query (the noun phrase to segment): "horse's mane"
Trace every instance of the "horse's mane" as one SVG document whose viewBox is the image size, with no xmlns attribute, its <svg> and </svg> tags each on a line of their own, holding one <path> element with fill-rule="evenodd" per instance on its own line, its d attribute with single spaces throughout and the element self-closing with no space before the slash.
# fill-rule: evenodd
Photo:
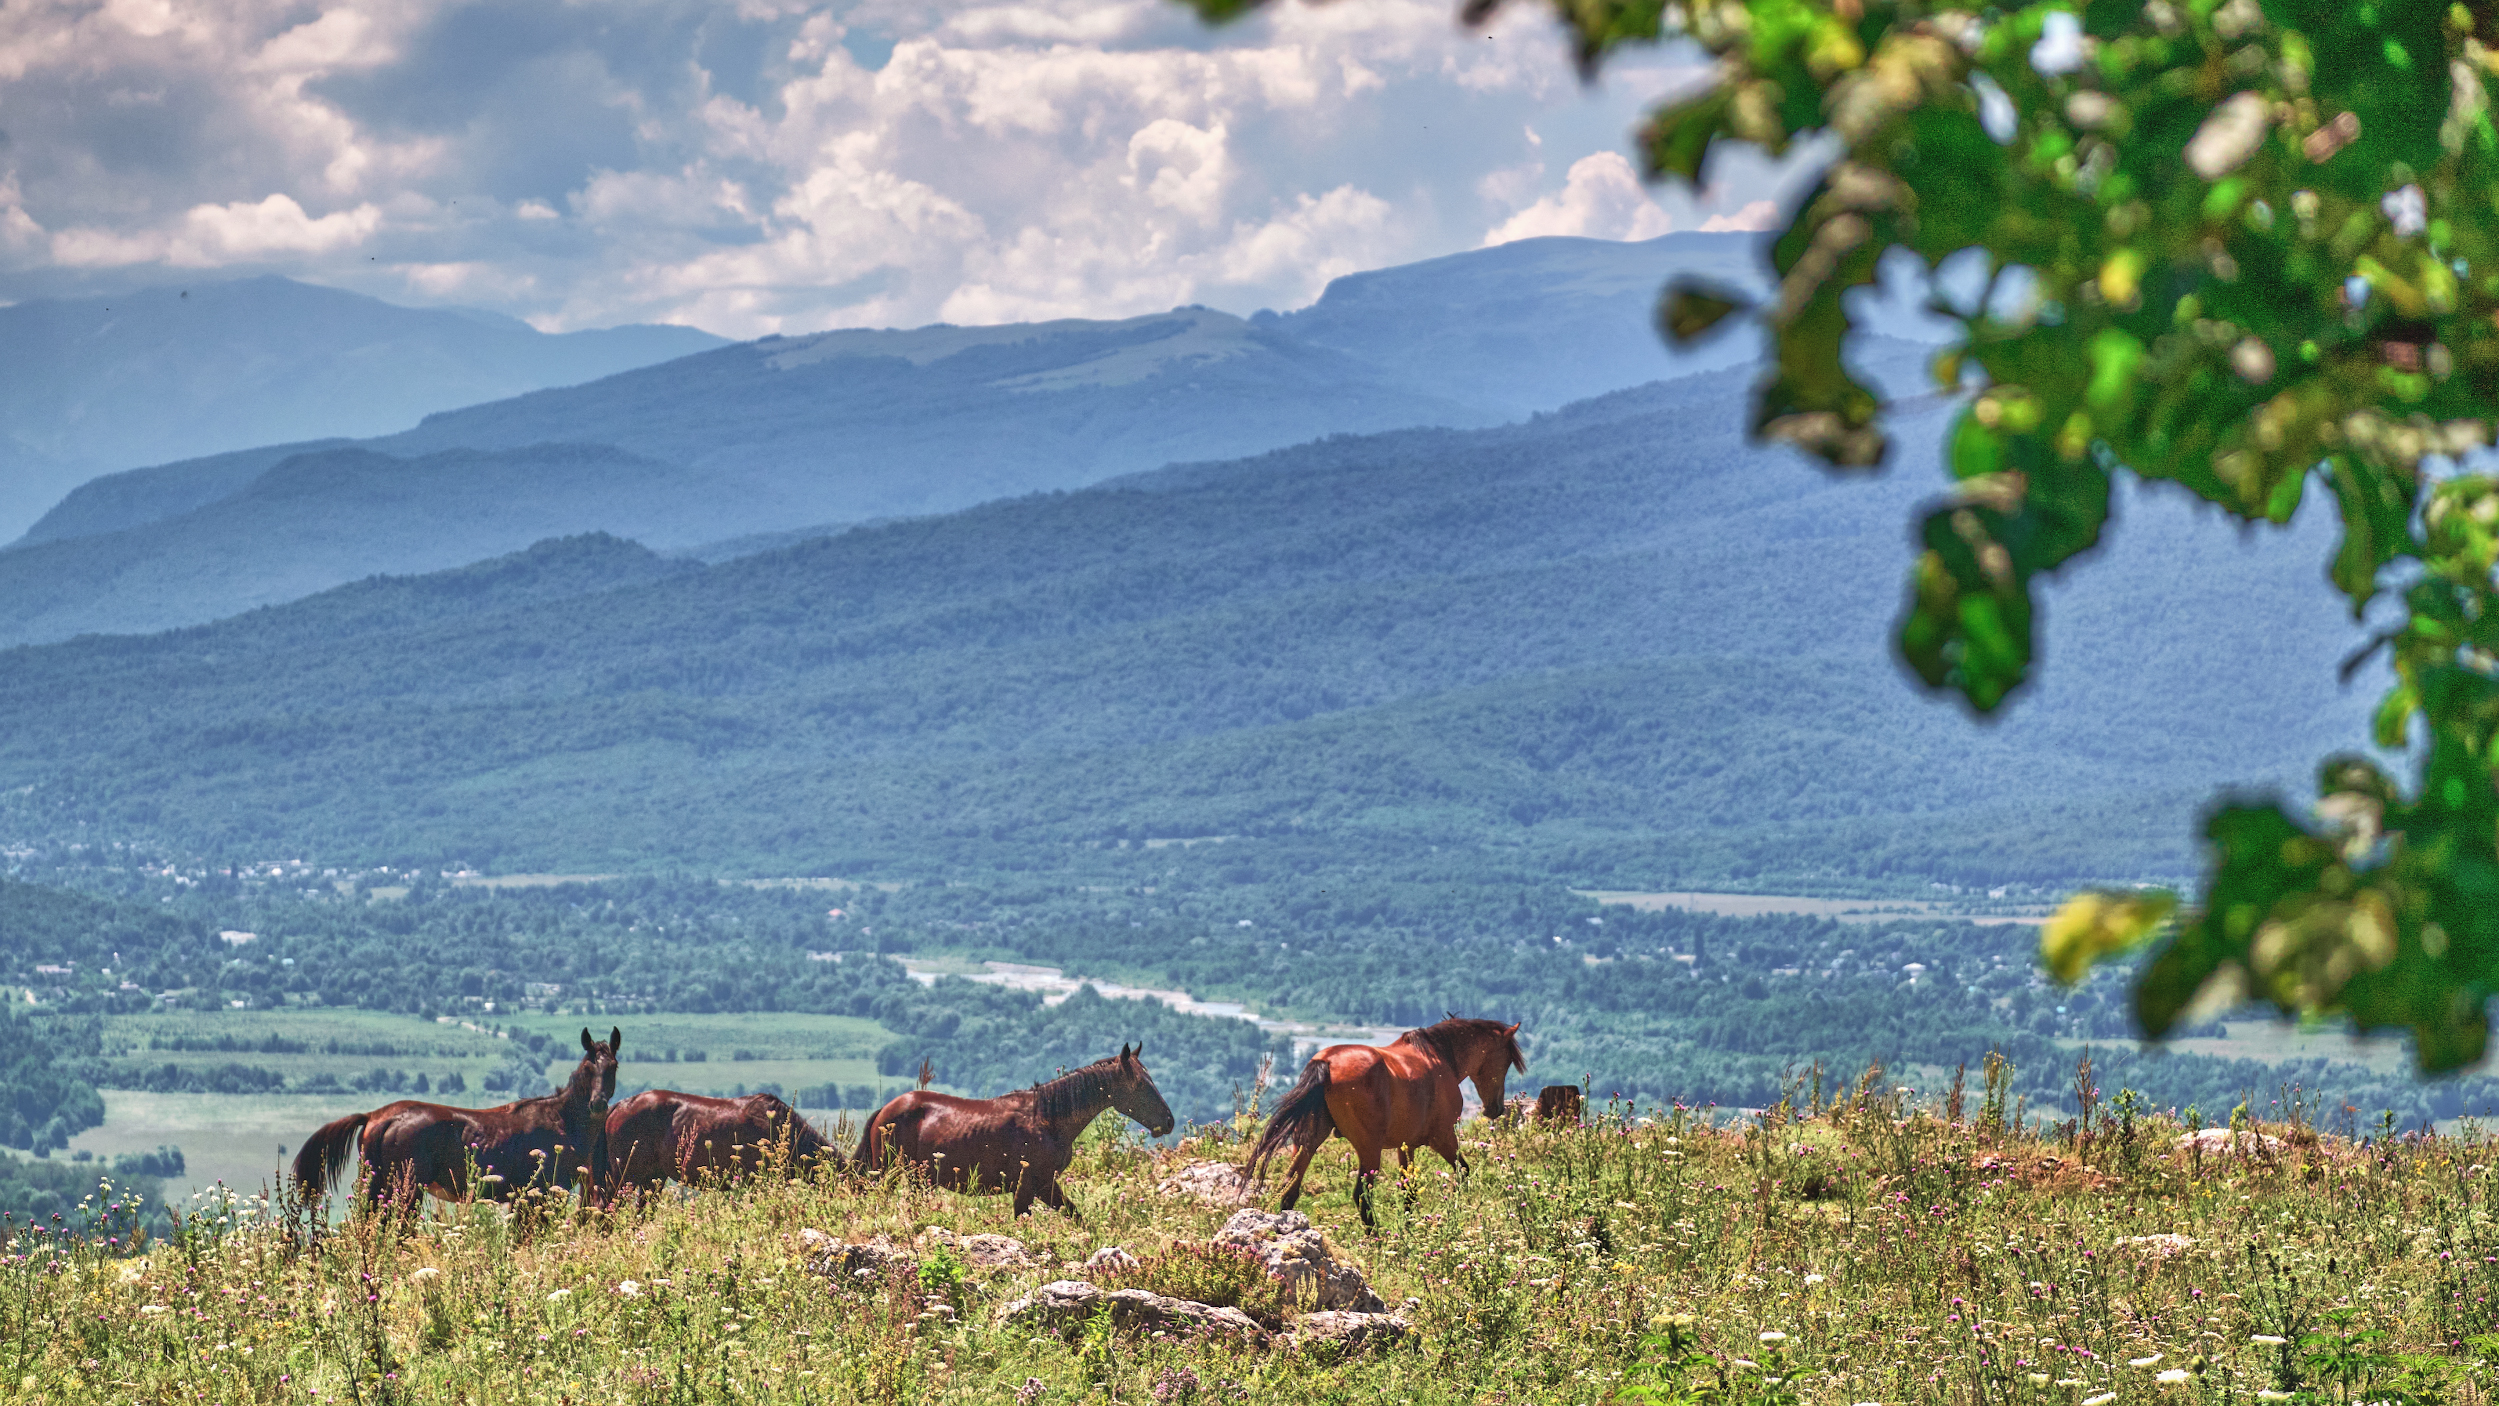
<svg viewBox="0 0 2499 1406">
<path fill-rule="evenodd" d="M 1064 1073 L 1050 1080 L 1038 1082 L 1021 1092 L 1031 1097 L 1040 1115 L 1046 1119 L 1054 1119 L 1068 1115 L 1081 1106 L 1087 1096 L 1111 1080 L 1119 1060 L 1114 1055 Z"/>
<path fill-rule="evenodd" d="M 1409 1031 L 1404 1038 L 1416 1039 L 1430 1046 L 1453 1070 L 1458 1067 L 1460 1049 L 1480 1039 L 1499 1041 L 1504 1049 L 1515 1055 L 1515 1041 L 1509 1026 L 1497 1020 L 1452 1016 L 1437 1023 Z"/>
</svg>

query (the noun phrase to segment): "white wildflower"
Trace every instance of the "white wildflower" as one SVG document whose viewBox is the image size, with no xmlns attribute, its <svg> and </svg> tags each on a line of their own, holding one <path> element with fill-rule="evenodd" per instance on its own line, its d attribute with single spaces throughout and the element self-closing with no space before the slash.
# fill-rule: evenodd
<svg viewBox="0 0 2499 1406">
<path fill-rule="evenodd" d="M 411 1272 L 409 1277 L 412 1282 L 420 1282 L 436 1277 L 440 1274 L 439 1268 L 434 1266 L 423 1266 Z"/>
<path fill-rule="evenodd" d="M 1765 1344 L 1774 1344 L 1783 1343 L 1788 1337 L 1783 1331 L 1770 1330 L 1758 1333 L 1758 1341 Z"/>
<path fill-rule="evenodd" d="M 2276 1346 L 2285 1345 L 2288 1340 L 2283 1336 L 2268 1334 L 2257 1334 L 2250 1338 L 2251 1344 L 2267 1346 Z"/>
<path fill-rule="evenodd" d="M 1817 1272 L 1807 1274 L 1802 1281 L 1808 1287 L 1817 1286 L 1828 1281 L 1825 1276 Z"/>
<path fill-rule="evenodd" d="M 2079 1406 L 2109 1406 L 2117 1400 L 2117 1394 L 2113 1392 L 2106 1392 L 2084 1399 Z"/>
<path fill-rule="evenodd" d="M 2156 1353 L 2145 1357 L 2129 1359 L 2128 1365 L 2138 1368 L 2145 1368 L 2157 1365 L 2162 1359 L 2162 1354 Z"/>
<path fill-rule="evenodd" d="M 627 1297 L 639 1297 L 643 1291 L 641 1283 L 632 1279 L 626 1279 L 619 1282 L 615 1291 L 620 1295 Z"/>
<path fill-rule="evenodd" d="M 150 1304 L 140 1306 L 138 1310 L 140 1314 L 150 1316 L 164 1314 L 170 1312 L 170 1308 L 164 1305 Z"/>
<path fill-rule="evenodd" d="M 2184 1368 L 2173 1368 L 2159 1372 L 2154 1380 L 2163 1384 L 2182 1384 L 2189 1380 L 2191 1374 Z"/>
<path fill-rule="evenodd" d="M 571 1296 L 573 1290 L 566 1288 L 553 1291 L 546 1295 L 546 1300 L 551 1303 L 560 1301 Z"/>
</svg>

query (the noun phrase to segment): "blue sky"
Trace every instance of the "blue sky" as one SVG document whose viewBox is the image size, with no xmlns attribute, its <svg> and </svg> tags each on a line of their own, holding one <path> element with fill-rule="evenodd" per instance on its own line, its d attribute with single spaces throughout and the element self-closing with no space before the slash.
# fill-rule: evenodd
<svg viewBox="0 0 2499 1406">
<path fill-rule="evenodd" d="M 108 289 L 212 274 L 278 272 L 404 302 L 492 307 L 554 330 L 637 321 L 680 321 L 737 337 L 838 327 L 1125 316 L 1197 301 L 1237 311 L 1306 304 L 1332 276 L 1540 233 L 1635 239 L 1682 228 L 1763 226 L 1782 182 L 1758 159 L 1728 161 L 1706 191 L 1642 190 L 1624 154 L 1646 105 L 1701 78 L 1690 54 L 1661 48 L 1581 86 L 1549 21 L 1524 10 L 1485 33 L 1461 30 L 1444 0 L 1357 0 L 1289 5 L 1216 32 L 1166 0 L 957 0 L 953 3 L 643 0 L 25 0 L 0 8 L 0 299 Z"/>
</svg>

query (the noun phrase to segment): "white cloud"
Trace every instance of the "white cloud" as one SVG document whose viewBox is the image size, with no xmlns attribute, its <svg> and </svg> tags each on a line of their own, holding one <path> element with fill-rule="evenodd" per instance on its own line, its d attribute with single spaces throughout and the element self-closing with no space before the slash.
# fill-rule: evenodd
<svg viewBox="0 0 2499 1406">
<path fill-rule="evenodd" d="M 1609 150 L 1581 158 L 1571 166 L 1563 191 L 1542 197 L 1494 227 L 1481 241 L 1487 247 L 1532 237 L 1565 235 L 1617 240 L 1642 240 L 1671 232 L 1674 221 L 1652 198 L 1625 157 Z"/>
<path fill-rule="evenodd" d="M 1763 199 L 1749 202 L 1733 213 L 1712 216 L 1700 225 L 1702 232 L 1758 232 L 1777 228 L 1779 221 L 1779 206 L 1774 200 Z"/>
<path fill-rule="evenodd" d="M 1705 198 L 1645 192 L 1619 151 L 1645 100 L 1697 72 L 1680 51 L 1586 91 L 1550 23 L 1522 17 L 1481 35 L 1454 24 L 1453 0 L 1289 3 L 1215 32 L 1167 0 L 739 0 L 645 0 L 589 8 L 557 0 L 30 0 L 0 7 L 0 298 L 144 277 L 151 269 L 269 269 L 411 301 L 475 301 L 552 328 L 669 319 L 732 334 L 1068 315 L 1118 317 L 1199 301 L 1237 309 L 1299 305 L 1340 273 L 1546 232 L 1635 239 L 1708 219 L 1746 221 L 1773 178 L 1763 163 Z"/>
</svg>

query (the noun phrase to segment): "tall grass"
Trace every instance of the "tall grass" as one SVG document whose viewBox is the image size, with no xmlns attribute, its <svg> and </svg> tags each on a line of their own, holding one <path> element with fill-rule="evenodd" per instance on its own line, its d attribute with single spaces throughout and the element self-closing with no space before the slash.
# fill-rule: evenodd
<svg viewBox="0 0 2499 1406">
<path fill-rule="evenodd" d="M 2178 1148 L 2181 1126 L 2121 1096 L 2053 1136 L 2021 1131 L 1987 1100 L 1967 1122 L 1915 1108 L 1877 1077 L 1724 1126 L 1676 1110 L 1634 1121 L 1613 1110 L 1578 1128 L 1469 1126 L 1470 1177 L 1418 1164 L 1370 1237 L 1353 1217 L 1342 1143 L 1319 1160 L 1306 1210 L 1418 1330 L 1410 1344 L 1351 1358 L 1081 1331 L 1068 1338 L 996 1321 L 998 1305 L 1115 1244 L 1144 1259 L 1207 1238 L 1229 1211 L 1157 1196 L 1153 1185 L 1188 1157 L 1239 1157 L 1234 1133 L 1214 1128 L 1161 1152 L 1115 1136 L 1092 1136 L 1067 1178 L 1087 1217 L 1011 1220 L 1005 1199 L 958 1197 L 901 1180 L 756 1178 L 599 1214 L 560 1200 L 316 1226 L 245 1200 L 213 1202 L 140 1250 L 44 1228 L 13 1233 L 0 1260 L 0 1397 L 51 1402 L 1249 1402 L 1581 1403 L 1661 1401 L 2064 1403 L 2485 1400 L 2498 1363 L 2499 1225 L 2492 1216 L 2494 1152 L 2474 1135 L 2346 1141 L 2297 1122 L 2246 1127 L 2234 1150 Z M 919 1272 L 838 1285 L 806 1272 L 800 1230 L 909 1243 L 931 1226 L 1018 1235 L 1045 1263 L 994 1276 L 932 1251 Z"/>
</svg>

